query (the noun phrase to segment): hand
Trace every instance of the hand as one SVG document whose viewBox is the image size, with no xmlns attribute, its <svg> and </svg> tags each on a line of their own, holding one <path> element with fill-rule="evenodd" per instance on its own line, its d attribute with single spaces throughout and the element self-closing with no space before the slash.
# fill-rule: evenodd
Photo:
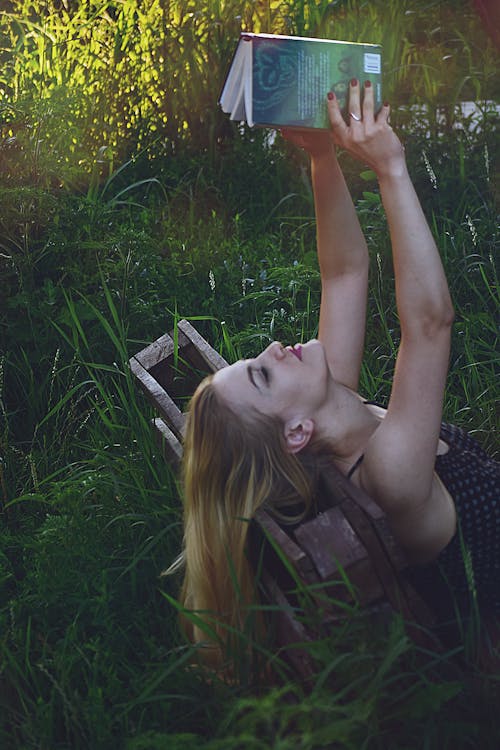
<svg viewBox="0 0 500 750">
<path fill-rule="evenodd" d="M 298 129 L 282 129 L 280 132 L 285 139 L 308 153 L 311 158 L 319 158 L 326 155 L 330 156 L 334 156 L 335 152 L 332 133 L 324 130 Z"/>
<path fill-rule="evenodd" d="M 389 105 L 385 104 L 375 118 L 374 115 L 374 96 L 373 87 L 367 82 L 364 87 L 364 94 L 362 107 L 360 100 L 360 85 L 358 81 L 352 80 L 349 89 L 349 125 L 345 122 L 334 94 L 330 92 L 328 96 L 328 111 L 331 127 L 332 138 L 335 143 L 372 168 L 379 178 L 388 175 L 399 175 L 405 173 L 406 167 L 404 148 L 388 122 L 390 110 Z"/>
</svg>

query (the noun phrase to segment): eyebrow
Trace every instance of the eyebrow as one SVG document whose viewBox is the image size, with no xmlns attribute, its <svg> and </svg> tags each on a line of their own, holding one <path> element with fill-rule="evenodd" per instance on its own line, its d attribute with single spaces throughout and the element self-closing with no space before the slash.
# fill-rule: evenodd
<svg viewBox="0 0 500 750">
<path fill-rule="evenodd" d="M 249 380 L 253 387 L 260 391 L 260 389 L 256 382 L 255 382 L 251 365 L 247 365 L 247 372 Z"/>
</svg>

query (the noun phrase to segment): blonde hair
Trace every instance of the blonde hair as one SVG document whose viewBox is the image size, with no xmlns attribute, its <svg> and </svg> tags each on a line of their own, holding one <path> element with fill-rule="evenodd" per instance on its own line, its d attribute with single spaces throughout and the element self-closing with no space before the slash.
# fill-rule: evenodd
<svg viewBox="0 0 500 750">
<path fill-rule="evenodd" d="M 319 463 L 312 456 L 321 452 L 317 447 L 297 455 L 287 451 L 281 422 L 257 412 L 238 414 L 226 404 L 217 392 L 210 376 L 200 384 L 191 400 L 188 411 L 182 469 L 184 500 L 184 580 L 181 592 L 181 602 L 187 613 L 183 620 L 184 629 L 192 642 L 209 644 L 211 652 L 208 659 L 221 663 L 225 651 L 230 650 L 231 634 L 242 631 L 256 599 L 254 576 L 247 555 L 247 541 L 250 522 L 257 510 L 264 506 L 279 516 L 284 506 L 301 506 L 304 515 L 310 507 L 317 487 Z M 189 612 L 196 612 L 196 618 L 190 618 Z"/>
</svg>

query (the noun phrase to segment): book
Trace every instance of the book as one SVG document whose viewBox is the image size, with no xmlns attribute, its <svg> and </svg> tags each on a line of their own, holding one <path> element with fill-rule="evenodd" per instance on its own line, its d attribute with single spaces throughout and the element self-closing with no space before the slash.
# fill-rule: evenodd
<svg viewBox="0 0 500 750">
<path fill-rule="evenodd" d="M 357 78 L 361 84 L 370 79 L 374 90 L 376 112 L 380 108 L 382 101 L 382 49 L 380 45 L 333 40 L 279 35 L 246 33 L 242 32 L 219 98 L 220 108 L 234 120 L 247 122 L 249 126 L 312 128 L 329 128 L 326 103 L 327 91 L 333 90 L 342 109 L 346 109 L 349 80 Z"/>
</svg>

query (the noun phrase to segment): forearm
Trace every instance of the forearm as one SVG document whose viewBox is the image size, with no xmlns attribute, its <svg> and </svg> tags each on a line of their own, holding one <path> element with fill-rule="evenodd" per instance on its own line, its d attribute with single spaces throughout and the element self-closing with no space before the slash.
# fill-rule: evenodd
<svg viewBox="0 0 500 750">
<path fill-rule="evenodd" d="M 328 98 L 328 108 L 333 137 L 336 143 L 370 166 L 377 174 L 391 235 L 396 285 L 396 300 L 403 334 L 428 332 L 449 325 L 453 318 L 453 311 L 448 288 L 438 251 L 407 171 L 404 150 L 400 141 L 388 123 L 390 108 L 386 103 L 375 117 L 373 87 L 365 84 L 362 112 L 360 100 L 360 87 L 357 81 L 351 81 L 349 97 L 349 111 L 354 113 L 352 124 L 346 125 L 334 95 L 330 92 Z"/>
<path fill-rule="evenodd" d="M 315 203 L 318 256 L 322 278 L 325 281 L 347 273 L 367 272 L 369 261 L 366 242 L 359 223 L 351 197 L 333 149 L 328 152 L 311 160 L 311 172 Z"/>
<path fill-rule="evenodd" d="M 450 324 L 453 318 L 453 309 L 447 282 L 438 250 L 404 163 L 403 161 L 397 168 L 378 176 L 381 194 L 388 221 L 391 237 L 395 277 L 397 309 L 403 333 L 415 330 L 426 330 Z"/>
</svg>

